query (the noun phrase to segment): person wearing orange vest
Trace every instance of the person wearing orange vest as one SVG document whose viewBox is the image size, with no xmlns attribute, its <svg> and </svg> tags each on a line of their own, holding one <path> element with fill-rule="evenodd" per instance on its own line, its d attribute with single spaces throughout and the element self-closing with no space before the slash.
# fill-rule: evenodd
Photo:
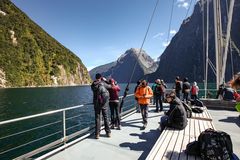
<svg viewBox="0 0 240 160">
<path fill-rule="evenodd" d="M 145 129 L 147 125 L 148 111 L 148 106 L 150 103 L 150 99 L 153 95 L 153 91 L 152 90 L 147 84 L 146 80 L 143 80 L 140 85 L 137 89 L 135 93 L 135 97 L 137 97 L 138 101 L 138 103 L 140 106 L 142 116 L 143 120 L 143 129 Z"/>
</svg>

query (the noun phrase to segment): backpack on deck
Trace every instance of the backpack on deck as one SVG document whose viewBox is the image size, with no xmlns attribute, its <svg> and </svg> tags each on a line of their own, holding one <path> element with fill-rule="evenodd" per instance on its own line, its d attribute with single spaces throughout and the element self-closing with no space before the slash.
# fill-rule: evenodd
<svg viewBox="0 0 240 160">
<path fill-rule="evenodd" d="M 232 156 L 233 152 L 232 146 L 232 142 L 229 134 L 226 133 L 221 131 L 216 131 L 210 128 L 204 131 L 199 135 L 198 140 L 199 149 L 201 158 L 205 160 L 230 160 Z"/>
<path fill-rule="evenodd" d="M 193 107 L 192 110 L 192 112 L 197 113 L 203 113 L 203 109 L 200 107 Z"/>
<path fill-rule="evenodd" d="M 184 102 L 182 102 L 184 108 L 187 114 L 187 118 L 191 118 L 192 116 L 192 109 L 189 105 Z"/>
<path fill-rule="evenodd" d="M 198 99 L 195 99 L 194 104 L 195 106 L 204 107 L 204 106 L 203 102 Z"/>
</svg>

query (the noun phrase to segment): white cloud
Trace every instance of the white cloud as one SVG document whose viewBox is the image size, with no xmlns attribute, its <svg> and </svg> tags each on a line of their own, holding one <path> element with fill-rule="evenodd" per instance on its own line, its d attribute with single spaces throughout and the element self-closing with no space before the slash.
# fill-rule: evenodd
<svg viewBox="0 0 240 160">
<path fill-rule="evenodd" d="M 154 39 L 160 37 L 161 37 L 165 34 L 161 32 L 156 34 L 152 37 Z"/>
<path fill-rule="evenodd" d="M 189 2 L 186 1 L 188 0 L 177 0 L 177 5 L 179 8 L 183 8 L 188 9 L 189 7 Z"/>
<path fill-rule="evenodd" d="M 174 35 L 178 32 L 175 30 L 170 30 L 170 34 L 173 35 Z"/>
<path fill-rule="evenodd" d="M 169 45 L 170 41 L 166 42 L 164 42 L 161 44 L 165 47 L 167 47 Z"/>
</svg>

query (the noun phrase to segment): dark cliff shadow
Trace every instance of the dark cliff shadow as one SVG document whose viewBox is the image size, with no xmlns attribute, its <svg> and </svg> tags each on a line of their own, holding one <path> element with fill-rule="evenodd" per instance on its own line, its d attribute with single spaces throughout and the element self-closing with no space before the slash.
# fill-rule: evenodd
<svg viewBox="0 0 240 160">
<path fill-rule="evenodd" d="M 128 147 L 131 149 L 129 150 L 139 151 L 143 151 L 143 152 L 139 158 L 141 160 L 145 160 L 147 156 L 151 150 L 157 140 L 158 139 L 161 132 L 158 129 L 154 130 L 150 130 L 150 132 L 143 132 L 140 134 L 132 133 L 129 135 L 133 136 L 137 136 L 142 140 L 146 140 L 141 142 L 135 143 L 125 142 L 120 144 L 120 147 Z"/>
<path fill-rule="evenodd" d="M 238 125 L 239 128 L 240 126 L 240 117 L 236 116 L 238 117 L 227 117 L 224 119 L 220 119 L 219 121 L 221 122 L 234 123 Z"/>
</svg>

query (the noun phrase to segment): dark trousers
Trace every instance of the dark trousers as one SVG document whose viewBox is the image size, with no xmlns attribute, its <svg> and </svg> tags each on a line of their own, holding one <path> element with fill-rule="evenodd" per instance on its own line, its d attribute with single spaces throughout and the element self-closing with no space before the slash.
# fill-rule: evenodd
<svg viewBox="0 0 240 160">
<path fill-rule="evenodd" d="M 103 117 L 105 129 L 106 133 L 111 133 L 108 122 L 107 111 L 107 104 L 109 103 L 106 103 L 102 106 L 96 105 L 94 106 L 95 116 L 95 133 L 96 135 L 100 133 L 101 123 L 101 112 Z"/>
<path fill-rule="evenodd" d="M 119 108 L 120 110 L 119 102 L 109 102 L 110 109 L 111 113 L 111 124 L 114 125 L 116 121 L 117 126 L 118 125 L 120 125 L 120 119 Z M 116 118 L 115 116 L 116 113 Z"/>
<path fill-rule="evenodd" d="M 159 111 L 159 104 L 160 106 L 160 111 L 164 110 L 163 109 L 162 99 L 162 95 L 156 95 L 156 111 Z"/>
<path fill-rule="evenodd" d="M 198 96 L 196 95 L 191 95 L 191 99 L 195 101 L 197 98 L 198 100 Z"/>
<path fill-rule="evenodd" d="M 161 131 L 167 126 L 168 122 L 168 117 L 169 116 L 165 115 L 161 117 L 160 128 L 161 126 Z"/>
<path fill-rule="evenodd" d="M 187 104 L 188 103 L 188 99 L 189 93 L 183 93 L 183 102 L 184 100 Z"/>
<path fill-rule="evenodd" d="M 145 105 L 140 104 L 140 107 L 143 121 L 144 124 L 147 124 L 148 112 L 148 105 L 147 104 Z"/>
</svg>

